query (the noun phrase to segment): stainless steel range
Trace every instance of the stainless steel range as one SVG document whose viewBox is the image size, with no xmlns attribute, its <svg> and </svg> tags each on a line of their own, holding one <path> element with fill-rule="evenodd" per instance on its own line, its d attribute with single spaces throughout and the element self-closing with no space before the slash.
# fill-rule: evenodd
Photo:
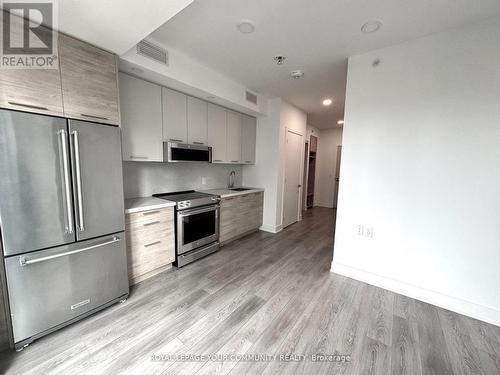
<svg viewBox="0 0 500 375">
<path fill-rule="evenodd" d="M 155 197 L 175 202 L 176 204 L 175 210 L 176 216 L 175 224 L 176 230 L 176 259 L 175 266 L 180 267 L 192 262 L 218 250 L 219 248 L 219 224 L 220 196 L 192 191 L 186 191 L 158 194 L 152 195 Z"/>
</svg>

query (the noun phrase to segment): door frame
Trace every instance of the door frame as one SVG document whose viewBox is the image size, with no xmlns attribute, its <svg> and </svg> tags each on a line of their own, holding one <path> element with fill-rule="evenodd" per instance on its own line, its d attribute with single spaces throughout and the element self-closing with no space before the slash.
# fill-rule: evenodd
<svg viewBox="0 0 500 375">
<path fill-rule="evenodd" d="M 302 140 L 300 150 L 300 169 L 299 174 L 300 176 L 301 186 L 299 189 L 299 200 L 297 205 L 298 221 L 302 221 L 302 203 L 303 185 L 302 187 L 303 180 L 304 164 L 303 166 L 304 152 L 304 148 L 303 141 L 305 135 L 302 133 L 293 129 L 289 129 L 286 125 L 285 128 L 283 143 L 284 147 L 283 149 L 283 153 L 286 153 L 286 141 L 288 133 L 289 132 L 302 137 Z M 284 156 L 282 164 L 282 172 L 281 181 L 282 187 L 281 191 L 282 195 L 281 200 L 281 227 L 284 228 L 285 227 L 284 220 L 284 210 L 285 190 L 286 168 L 286 159 Z"/>
</svg>

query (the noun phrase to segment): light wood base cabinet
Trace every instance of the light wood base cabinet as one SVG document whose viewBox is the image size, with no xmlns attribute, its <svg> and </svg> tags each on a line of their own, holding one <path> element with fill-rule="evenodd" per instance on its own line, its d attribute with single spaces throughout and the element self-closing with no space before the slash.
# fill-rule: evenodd
<svg viewBox="0 0 500 375">
<path fill-rule="evenodd" d="M 167 269 L 175 259 L 174 207 L 160 209 L 129 214 L 126 215 L 126 228 L 127 248 L 128 268 L 130 284 L 132 285 Z"/>
<path fill-rule="evenodd" d="M 262 225 L 263 203 L 263 192 L 258 192 L 223 198 L 222 197 L 220 211 L 220 243 L 225 244 L 257 229 Z"/>
</svg>

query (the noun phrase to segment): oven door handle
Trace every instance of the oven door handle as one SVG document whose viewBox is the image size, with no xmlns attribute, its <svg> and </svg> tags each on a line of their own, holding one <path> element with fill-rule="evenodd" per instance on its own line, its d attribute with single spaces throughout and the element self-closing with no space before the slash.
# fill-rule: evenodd
<svg viewBox="0 0 500 375">
<path fill-rule="evenodd" d="M 180 211 L 178 212 L 178 216 L 182 217 L 191 216 L 196 214 L 219 210 L 219 205 L 213 205 L 213 206 L 198 208 L 196 208 L 188 210 Z"/>
</svg>

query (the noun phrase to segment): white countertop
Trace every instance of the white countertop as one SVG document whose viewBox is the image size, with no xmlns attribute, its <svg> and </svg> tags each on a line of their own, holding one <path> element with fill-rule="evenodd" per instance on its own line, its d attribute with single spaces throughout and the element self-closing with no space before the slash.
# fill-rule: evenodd
<svg viewBox="0 0 500 375">
<path fill-rule="evenodd" d="M 214 189 L 206 190 L 201 190 L 200 192 L 218 195 L 222 198 L 230 197 L 233 196 L 244 195 L 253 193 L 262 192 L 265 190 L 261 188 L 247 187 L 243 187 L 248 189 L 250 190 L 238 191 L 231 190 L 227 188 Z"/>
<path fill-rule="evenodd" d="M 157 209 L 175 206 L 175 202 L 153 197 L 146 197 L 142 198 L 137 198 L 125 199 L 125 212 L 126 214 L 139 212 Z"/>
</svg>

